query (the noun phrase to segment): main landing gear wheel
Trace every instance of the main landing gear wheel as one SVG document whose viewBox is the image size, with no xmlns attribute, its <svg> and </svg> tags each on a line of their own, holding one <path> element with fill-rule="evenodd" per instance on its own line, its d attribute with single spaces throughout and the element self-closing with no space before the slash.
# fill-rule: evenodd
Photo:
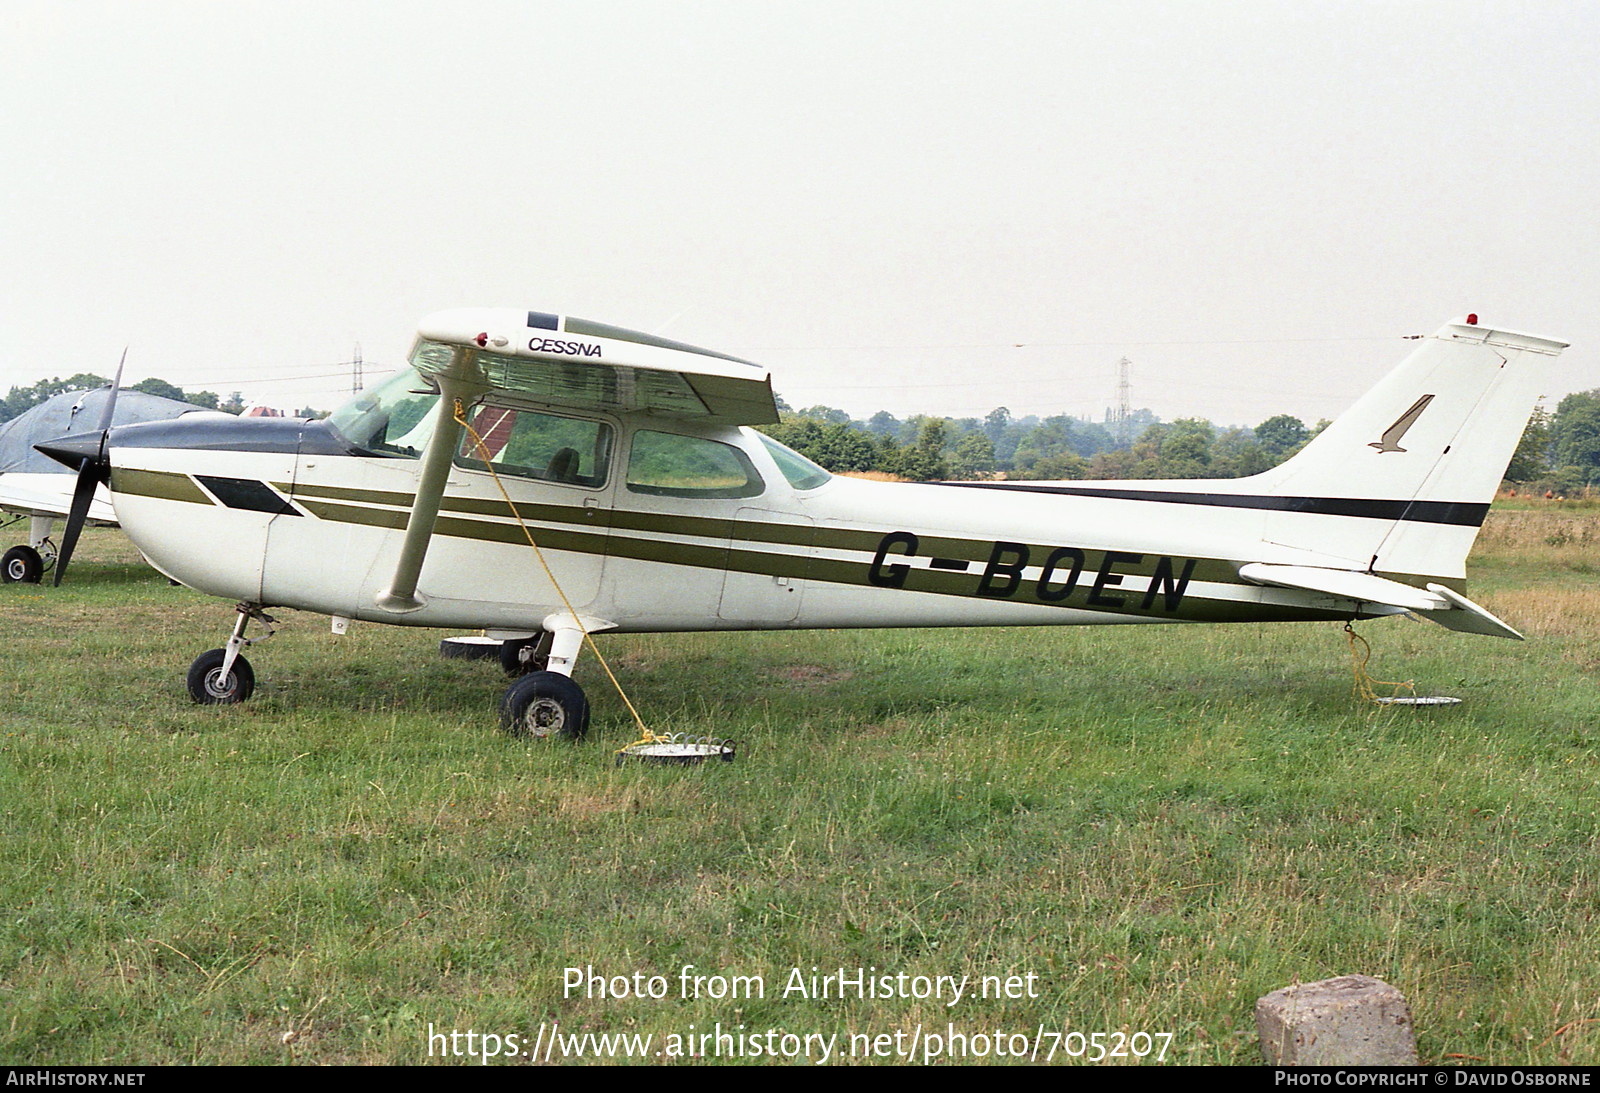
<svg viewBox="0 0 1600 1093">
<path fill-rule="evenodd" d="M 0 577 L 6 583 L 39 583 L 44 571 L 44 564 L 41 555 L 30 546 L 20 545 L 7 551 L 0 561 Z"/>
<path fill-rule="evenodd" d="M 224 676 L 222 669 L 227 650 L 219 648 L 208 651 L 197 658 L 190 667 L 187 678 L 188 691 L 195 702 L 202 704 L 233 704 L 243 702 L 251 696 L 255 684 L 253 670 L 245 657 L 236 656 L 230 671 Z"/>
<path fill-rule="evenodd" d="M 502 728 L 512 736 L 526 738 L 560 738 L 574 740 L 582 738 L 587 731 L 589 720 L 589 705 L 582 689 L 568 677 L 549 671 L 537 671 L 523 676 L 508 689 L 501 703 Z"/>
</svg>

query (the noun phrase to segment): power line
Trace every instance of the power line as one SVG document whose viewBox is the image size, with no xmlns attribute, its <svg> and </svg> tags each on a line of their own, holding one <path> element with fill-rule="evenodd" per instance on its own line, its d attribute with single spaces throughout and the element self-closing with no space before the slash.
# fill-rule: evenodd
<svg viewBox="0 0 1600 1093">
<path fill-rule="evenodd" d="M 280 376 L 250 379 L 200 380 L 187 380 L 182 382 L 170 381 L 183 388 L 238 387 L 260 384 L 283 383 L 294 383 L 311 380 L 326 379 L 344 379 L 350 374 L 347 370 L 339 372 L 300 376 Z"/>
<path fill-rule="evenodd" d="M 1387 342 L 1395 339 L 1387 337 L 1237 339 L 1205 340 L 1155 340 L 1121 339 L 1104 341 L 945 344 L 823 345 L 749 346 L 730 347 L 727 352 L 746 353 L 802 351 L 910 350 L 958 350 L 1016 348 L 1089 348 L 1125 346 L 1210 346 L 1233 345 Z"/>
</svg>

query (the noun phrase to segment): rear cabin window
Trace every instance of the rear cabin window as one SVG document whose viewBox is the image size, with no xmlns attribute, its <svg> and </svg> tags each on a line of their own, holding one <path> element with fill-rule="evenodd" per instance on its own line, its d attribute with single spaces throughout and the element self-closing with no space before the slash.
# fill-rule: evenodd
<svg viewBox="0 0 1600 1093">
<path fill-rule="evenodd" d="M 746 454 L 735 446 L 702 438 L 650 431 L 638 431 L 633 437 L 625 484 L 630 492 L 662 496 L 698 498 L 743 498 L 756 496 L 764 492 L 764 483 Z"/>
<path fill-rule="evenodd" d="M 594 489 L 604 485 L 608 471 L 614 431 L 605 423 L 495 406 L 478 406 L 470 421 L 478 440 L 464 430 L 455 461 L 458 466 L 484 471 L 491 462 L 495 472 Z"/>
</svg>

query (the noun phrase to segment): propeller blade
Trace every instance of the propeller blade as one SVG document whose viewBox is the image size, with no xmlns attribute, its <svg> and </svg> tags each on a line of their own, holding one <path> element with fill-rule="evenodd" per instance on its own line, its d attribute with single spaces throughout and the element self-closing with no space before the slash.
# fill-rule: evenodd
<svg viewBox="0 0 1600 1093">
<path fill-rule="evenodd" d="M 79 471 L 60 549 L 57 556 L 53 585 L 58 588 L 61 584 L 77 542 L 100 478 L 100 468 L 97 460 L 86 460 Z"/>
<path fill-rule="evenodd" d="M 53 585 L 58 588 L 63 580 L 87 516 L 97 485 L 108 476 L 109 465 L 106 455 L 106 444 L 114 418 L 115 406 L 128 351 L 125 347 L 118 365 L 96 434 L 83 434 L 63 441 L 79 441 L 77 450 L 62 442 L 57 441 L 58 452 L 44 451 L 63 463 L 62 455 L 81 456 L 73 496 L 55 566 Z M 94 440 L 92 452 L 84 441 Z"/>
<path fill-rule="evenodd" d="M 112 382 L 109 397 L 103 410 L 99 428 L 103 434 L 112 427 L 115 406 L 128 351 L 125 346 Z"/>
</svg>

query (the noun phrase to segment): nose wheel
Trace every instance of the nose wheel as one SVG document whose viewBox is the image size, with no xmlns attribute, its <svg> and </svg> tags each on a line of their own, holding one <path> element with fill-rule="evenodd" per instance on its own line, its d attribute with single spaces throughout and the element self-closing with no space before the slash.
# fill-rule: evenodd
<svg viewBox="0 0 1600 1093">
<path fill-rule="evenodd" d="M 7 583 L 39 583 L 43 575 L 51 571 L 55 565 L 58 549 L 49 536 L 53 522 L 52 517 L 31 517 L 29 543 L 8 549 L 0 560 L 0 581 Z M 0 527 L 8 527 L 27 517 L 18 516 L 8 520 L 0 521 Z"/>
<path fill-rule="evenodd" d="M 187 677 L 187 686 L 190 696 L 196 703 L 209 705 L 242 703 L 252 696 L 255 683 L 253 668 L 241 654 L 243 647 L 271 636 L 274 619 L 255 605 L 241 602 L 237 607 L 237 617 L 233 632 L 225 647 L 208 651 L 197 658 L 190 666 Z M 251 639 L 245 636 L 247 624 L 252 617 L 267 626 L 267 633 L 263 638 Z"/>
<path fill-rule="evenodd" d="M 232 659 L 232 665 L 227 664 L 228 654 L 226 649 L 218 648 L 204 653 L 191 664 L 187 679 L 188 690 L 194 701 L 201 704 L 231 704 L 243 702 L 252 695 L 254 686 L 254 672 L 247 659 L 236 654 Z"/>
</svg>

